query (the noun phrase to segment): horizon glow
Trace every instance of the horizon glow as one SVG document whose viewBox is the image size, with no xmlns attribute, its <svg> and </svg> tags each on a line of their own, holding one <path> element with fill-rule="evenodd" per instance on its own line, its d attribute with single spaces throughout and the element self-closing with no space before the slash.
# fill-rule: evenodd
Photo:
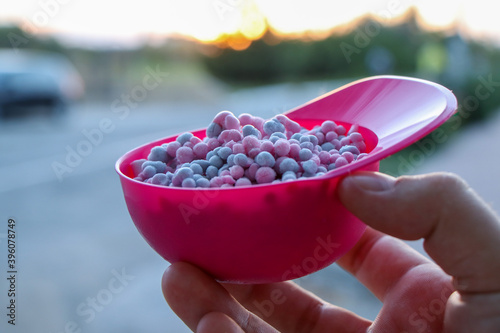
<svg viewBox="0 0 500 333">
<path fill-rule="evenodd" d="M 250 40 L 258 39 L 268 26 L 281 36 L 319 35 L 329 33 L 340 27 L 346 27 L 354 20 L 364 15 L 371 14 L 385 23 L 395 22 L 411 7 L 417 8 L 422 27 L 431 30 L 446 30 L 452 25 L 467 37 L 482 38 L 495 42 L 500 42 L 500 27 L 496 22 L 496 16 L 492 3 L 486 0 L 443 0 L 439 1 L 423 0 L 359 0 L 355 6 L 345 6 L 345 2 L 322 0 L 298 1 L 270 0 L 145 0 L 139 2 L 127 2 L 87 0 L 26 0 L 15 2 L 0 0 L 0 24 L 16 24 L 32 34 L 52 34 L 69 44 L 89 44 L 129 45 L 172 36 L 181 36 L 205 43 L 213 43 L 225 35 L 238 35 Z"/>
</svg>

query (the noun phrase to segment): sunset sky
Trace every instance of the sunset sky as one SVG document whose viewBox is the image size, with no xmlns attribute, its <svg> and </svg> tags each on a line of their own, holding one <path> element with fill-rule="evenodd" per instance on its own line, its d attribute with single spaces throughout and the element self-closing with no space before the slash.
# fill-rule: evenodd
<svg viewBox="0 0 500 333">
<path fill-rule="evenodd" d="M 410 7 L 416 7 L 428 28 L 443 28 L 455 22 L 464 34 L 476 37 L 486 37 L 500 42 L 500 25 L 494 3 L 488 0 L 369 0 L 347 1 L 310 0 L 306 1 L 281 0 L 143 0 L 138 2 L 85 0 L 28 0 L 18 1 L 0 0 L 0 24 L 16 23 L 32 33 L 54 33 L 70 42 L 89 44 L 132 44 L 146 37 L 151 38 L 173 35 L 183 35 L 205 42 L 214 41 L 223 34 L 233 34 L 239 32 L 249 39 L 258 38 L 266 27 L 266 20 L 274 31 L 283 34 L 300 34 L 306 31 L 321 33 L 347 23 L 365 14 L 372 14 L 388 23 L 395 20 Z"/>
</svg>

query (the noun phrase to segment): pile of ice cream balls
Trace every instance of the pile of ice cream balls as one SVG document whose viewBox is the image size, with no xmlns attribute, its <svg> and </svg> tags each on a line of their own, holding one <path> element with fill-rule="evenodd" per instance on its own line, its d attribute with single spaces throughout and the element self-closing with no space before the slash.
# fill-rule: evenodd
<svg viewBox="0 0 500 333">
<path fill-rule="evenodd" d="M 152 184 L 175 187 L 196 188 L 247 186 L 291 181 L 299 179 L 324 175 L 328 171 L 341 167 L 367 156 L 364 138 L 358 131 L 358 125 L 352 125 L 348 132 L 345 127 L 328 120 L 308 131 L 282 113 L 268 120 L 245 113 L 237 117 L 229 111 L 222 111 L 217 114 L 206 130 L 206 137 L 202 139 L 189 132 L 179 135 L 176 140 L 152 148 L 147 158 L 138 160 L 131 163 L 136 180 Z"/>
</svg>

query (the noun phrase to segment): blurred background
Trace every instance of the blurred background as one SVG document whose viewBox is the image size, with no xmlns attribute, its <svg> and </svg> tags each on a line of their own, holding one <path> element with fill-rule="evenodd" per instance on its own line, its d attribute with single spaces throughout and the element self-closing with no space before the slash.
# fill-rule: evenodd
<svg viewBox="0 0 500 333">
<path fill-rule="evenodd" d="M 237 114 L 245 112 L 269 118 L 361 77 L 384 74 L 406 75 L 435 81 L 453 90 L 458 99 L 459 112 L 439 129 L 444 133 L 438 142 L 430 136 L 381 162 L 381 171 L 394 175 L 442 171 L 458 172 L 496 210 L 500 206 L 498 141 L 500 137 L 500 93 L 500 30 L 492 3 L 484 0 L 435 1 L 383 0 L 347 3 L 338 1 L 228 0 L 143 1 L 137 2 L 63 0 L 0 1 L 0 269 L 7 276 L 7 220 L 13 218 L 17 226 L 17 314 L 15 327 L 6 323 L 7 283 L 3 274 L 0 286 L 1 332 L 155 332 L 189 332 L 165 304 L 160 287 L 161 276 L 168 264 L 150 249 L 134 227 L 126 209 L 114 163 L 124 152 L 151 140 L 206 126 L 217 112 L 227 109 Z M 361 284 L 334 265 L 296 282 L 334 303 L 373 320 L 382 305 Z M 422 252 L 419 241 L 410 244 Z"/>
</svg>

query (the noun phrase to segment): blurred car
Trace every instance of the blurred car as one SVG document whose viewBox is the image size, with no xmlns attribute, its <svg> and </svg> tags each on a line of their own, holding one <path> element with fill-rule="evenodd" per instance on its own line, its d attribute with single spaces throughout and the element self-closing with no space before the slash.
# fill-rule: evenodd
<svg viewBox="0 0 500 333">
<path fill-rule="evenodd" d="M 70 102 L 82 97 L 84 93 L 84 86 L 82 78 L 68 59 L 62 55 L 54 53 L 38 51 L 16 50 L 5 49 L 0 51 L 0 117 L 21 110 L 44 108 L 55 114 L 61 114 Z"/>
</svg>

